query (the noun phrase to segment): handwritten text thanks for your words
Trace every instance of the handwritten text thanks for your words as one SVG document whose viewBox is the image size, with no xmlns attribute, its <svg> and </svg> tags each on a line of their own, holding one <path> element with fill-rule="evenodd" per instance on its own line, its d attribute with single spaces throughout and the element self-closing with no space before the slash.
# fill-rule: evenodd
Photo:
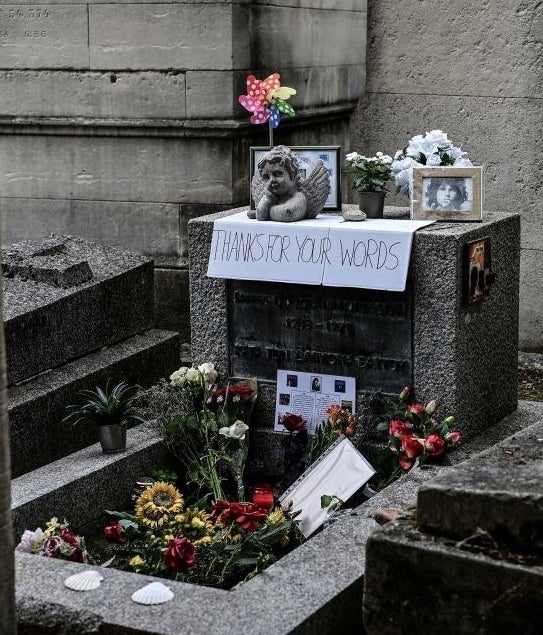
<svg viewBox="0 0 543 635">
<path fill-rule="evenodd" d="M 335 215 L 297 223 L 262 222 L 248 219 L 244 213 L 215 221 L 207 275 L 214 277 L 336 286 L 404 291 L 413 233 L 421 224 L 410 221 L 366 221 L 362 223 L 340 223 Z"/>
</svg>

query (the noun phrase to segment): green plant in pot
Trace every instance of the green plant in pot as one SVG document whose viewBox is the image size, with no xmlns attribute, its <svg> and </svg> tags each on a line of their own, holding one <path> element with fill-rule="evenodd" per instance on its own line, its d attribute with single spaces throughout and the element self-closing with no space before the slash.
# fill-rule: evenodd
<svg viewBox="0 0 543 635">
<path fill-rule="evenodd" d="M 138 387 L 130 385 L 123 381 L 110 388 L 108 383 L 104 389 L 97 387 L 93 390 L 84 390 L 79 393 L 85 399 L 80 403 L 67 406 L 68 413 L 64 419 L 75 424 L 84 422 L 96 425 L 101 446 L 104 453 L 112 453 L 124 451 L 126 447 L 126 433 L 127 423 L 132 421 L 144 423 L 148 422 L 139 412 L 136 406 L 136 400 L 138 396 Z"/>
<path fill-rule="evenodd" d="M 384 198 L 387 191 L 385 185 L 391 178 L 391 169 L 392 157 L 378 151 L 374 157 L 366 157 L 355 152 L 346 155 L 347 169 L 352 176 L 352 187 L 359 192 L 360 208 L 368 218 L 383 218 Z"/>
</svg>

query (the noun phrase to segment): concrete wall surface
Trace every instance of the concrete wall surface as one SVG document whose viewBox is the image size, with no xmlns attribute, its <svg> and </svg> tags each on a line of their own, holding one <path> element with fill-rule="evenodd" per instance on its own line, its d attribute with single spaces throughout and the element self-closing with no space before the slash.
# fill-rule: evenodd
<svg viewBox="0 0 543 635">
<path fill-rule="evenodd" d="M 188 296 L 171 290 L 187 288 L 186 223 L 191 217 L 248 202 L 249 146 L 267 144 L 267 126 L 253 126 L 237 98 L 245 92 L 247 75 L 253 71 L 259 79 L 274 71 L 281 72 L 281 83 L 299 91 L 290 101 L 298 113 L 275 132 L 274 143 L 305 145 L 346 145 L 349 117 L 363 91 L 365 67 L 366 0 L 175 0 L 171 2 L 122 0 L 116 2 L 48 0 L 38 5 L 0 1 L 0 195 L 4 241 L 11 242 L 52 234 L 69 234 L 126 248 L 155 258 L 158 326 L 180 331 L 188 342 Z"/>
<path fill-rule="evenodd" d="M 540 4 L 528 1 L 486 0 L 479 2 L 468 0 L 452 0 L 446 3 L 429 0 L 368 0 L 367 92 L 361 100 L 351 123 L 351 149 L 366 154 L 381 150 L 391 155 L 405 146 L 412 136 L 433 129 L 441 129 L 448 133 L 450 139 L 468 153 L 473 162 L 484 165 L 485 209 L 520 213 L 522 218 L 521 285 L 520 302 L 520 347 L 526 350 L 543 351 L 543 279 L 540 274 L 543 264 L 542 222 L 543 218 L 542 191 L 543 159 L 540 144 L 543 133 L 543 49 L 541 39 L 543 31 L 543 12 Z M 406 204 L 405 198 L 388 194 L 386 204 Z"/>
</svg>

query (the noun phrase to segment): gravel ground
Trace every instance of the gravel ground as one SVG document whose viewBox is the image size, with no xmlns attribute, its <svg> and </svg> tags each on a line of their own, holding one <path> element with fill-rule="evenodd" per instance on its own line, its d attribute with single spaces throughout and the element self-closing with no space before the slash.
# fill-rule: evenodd
<svg viewBox="0 0 543 635">
<path fill-rule="evenodd" d="M 519 388 L 519 400 L 536 401 L 543 402 L 543 354 L 527 353 L 520 352 L 519 355 L 518 380 Z"/>
</svg>

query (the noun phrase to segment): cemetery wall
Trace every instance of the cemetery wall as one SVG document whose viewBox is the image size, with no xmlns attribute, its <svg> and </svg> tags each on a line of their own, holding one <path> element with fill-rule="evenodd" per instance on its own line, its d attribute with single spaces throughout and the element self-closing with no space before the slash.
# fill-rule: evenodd
<svg viewBox="0 0 543 635">
<path fill-rule="evenodd" d="M 366 0 L 176 0 L 172 2 L 123 0 L 119 2 L 47 0 L 39 4 L 0 2 L 0 131 L 3 141 L 0 153 L 0 185 L 4 241 L 11 242 L 54 234 L 69 234 L 114 245 L 155 258 L 158 326 L 182 332 L 182 341 L 189 342 L 188 295 L 187 221 L 194 216 L 242 204 L 248 200 L 249 146 L 267 144 L 267 126 L 252 126 L 236 98 L 245 92 L 246 76 L 251 72 L 262 78 L 269 72 L 280 71 L 282 84 L 297 88 L 298 95 L 291 100 L 298 114 L 276 131 L 275 142 L 300 145 L 347 144 L 349 117 L 363 89 L 365 60 Z"/>
<path fill-rule="evenodd" d="M 429 0 L 409 0 L 399 3 L 394 0 L 369 0 L 368 5 L 367 89 L 353 117 L 351 131 L 351 149 L 366 154 L 380 150 L 391 154 L 406 145 L 411 136 L 436 128 L 446 131 L 454 142 L 468 152 L 473 161 L 485 165 L 485 208 L 522 214 L 522 238 L 520 312 L 520 347 L 526 350 L 543 352 L 543 313 L 541 305 L 543 281 L 539 273 L 543 267 L 541 181 L 543 158 L 539 145 L 542 134 L 541 99 L 543 95 L 541 34 L 543 27 L 543 14 L 538 3 L 527 2 L 453 0 L 446 3 Z M 405 199 L 389 196 L 388 201 L 404 204 Z"/>
</svg>

